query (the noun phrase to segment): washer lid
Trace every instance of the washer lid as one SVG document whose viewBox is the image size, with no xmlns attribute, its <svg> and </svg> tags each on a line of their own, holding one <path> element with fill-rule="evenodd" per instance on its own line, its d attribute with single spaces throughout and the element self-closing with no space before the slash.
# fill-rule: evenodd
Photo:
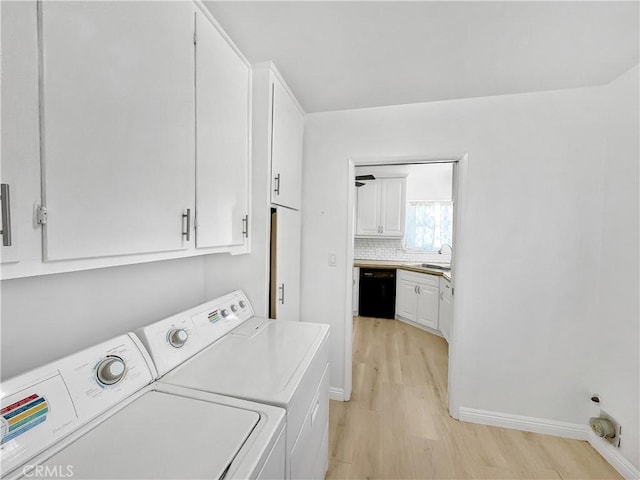
<svg viewBox="0 0 640 480">
<path fill-rule="evenodd" d="M 251 336 L 229 334 L 162 378 L 162 382 L 284 407 L 288 406 L 308 364 L 315 354 L 328 332 L 328 326 L 319 324 L 275 320 L 268 323 Z"/>
<path fill-rule="evenodd" d="M 75 478 L 97 479 L 172 478 L 198 478 L 217 479 L 222 477 L 260 420 L 260 415 L 255 412 L 155 391 L 151 391 L 143 395 L 94 428 L 44 463 L 45 471 L 47 466 L 63 471 L 70 467 Z"/>
</svg>

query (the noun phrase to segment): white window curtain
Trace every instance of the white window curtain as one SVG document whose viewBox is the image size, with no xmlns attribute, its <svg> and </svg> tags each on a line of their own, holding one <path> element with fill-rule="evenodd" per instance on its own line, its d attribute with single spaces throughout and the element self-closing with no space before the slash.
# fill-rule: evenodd
<svg viewBox="0 0 640 480">
<path fill-rule="evenodd" d="M 452 245 L 452 234 L 453 202 L 437 202 L 413 201 L 407 203 L 406 215 L 405 248 L 412 250 L 426 251 L 430 252 L 437 251 L 445 244 Z"/>
</svg>

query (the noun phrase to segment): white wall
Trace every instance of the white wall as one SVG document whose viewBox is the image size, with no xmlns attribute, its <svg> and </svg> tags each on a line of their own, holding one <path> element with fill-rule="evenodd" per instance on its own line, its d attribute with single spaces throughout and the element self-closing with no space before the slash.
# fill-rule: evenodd
<svg viewBox="0 0 640 480">
<path fill-rule="evenodd" d="M 2 304 L 1 377 L 5 379 L 99 342 L 179 312 L 204 301 L 203 258 L 197 257 L 133 265 L 1 281 Z"/>
<path fill-rule="evenodd" d="M 307 115 L 303 177 L 302 314 L 306 320 L 332 323 L 331 380 L 333 388 L 343 388 L 343 367 L 346 278 L 347 226 L 348 158 L 421 155 L 431 158 L 469 152 L 468 197 L 463 248 L 457 249 L 458 273 L 455 335 L 460 355 L 453 367 L 458 381 L 460 404 L 467 407 L 584 424 L 588 415 L 590 383 L 586 366 L 590 344 L 590 323 L 596 302 L 601 224 L 601 178 L 603 143 L 601 132 L 602 88 L 586 88 L 569 90 L 315 114 Z M 338 268 L 327 267 L 325 258 L 330 251 L 337 252 Z"/>
<path fill-rule="evenodd" d="M 377 166 L 355 167 L 355 175 L 364 175 L 371 174 L 377 177 L 393 176 L 400 175 L 407 175 L 406 192 L 407 190 L 407 201 L 451 201 L 452 197 L 452 164 L 448 163 L 443 163 L 439 164 L 423 164 L 388 166 Z"/>
<path fill-rule="evenodd" d="M 639 297 L 639 192 L 639 131 L 638 106 L 640 102 L 638 93 L 639 75 L 637 66 L 606 87 L 607 115 L 606 141 L 607 147 L 603 173 L 604 193 L 601 264 L 599 275 L 600 308 L 594 330 L 593 345 L 603 346 L 603 350 L 591 357 L 594 363 L 590 386 L 592 391 L 601 395 L 602 409 L 623 425 L 623 432 L 620 452 L 640 470 L 640 444 L 639 440 L 640 420 L 640 392 Z"/>
</svg>

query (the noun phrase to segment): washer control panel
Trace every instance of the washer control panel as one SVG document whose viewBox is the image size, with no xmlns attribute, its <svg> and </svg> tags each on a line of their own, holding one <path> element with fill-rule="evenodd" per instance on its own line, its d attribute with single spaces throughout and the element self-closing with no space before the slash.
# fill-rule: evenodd
<svg viewBox="0 0 640 480">
<path fill-rule="evenodd" d="M 254 313 L 247 298 L 242 291 L 238 290 L 193 309 L 192 320 L 204 344 L 209 345 L 216 341 L 223 336 L 249 319 L 253 317 Z"/>
</svg>

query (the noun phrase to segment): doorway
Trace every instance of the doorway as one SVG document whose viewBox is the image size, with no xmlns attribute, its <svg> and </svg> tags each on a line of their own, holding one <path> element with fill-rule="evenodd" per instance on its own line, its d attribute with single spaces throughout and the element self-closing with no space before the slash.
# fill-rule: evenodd
<svg viewBox="0 0 640 480">
<path fill-rule="evenodd" d="M 466 193 L 466 186 L 468 154 L 463 154 L 433 158 L 416 156 L 408 157 L 366 157 L 349 159 L 348 166 L 349 189 L 348 196 L 347 241 L 347 258 L 345 275 L 347 279 L 347 297 L 345 319 L 344 369 L 345 373 L 344 384 L 344 400 L 350 400 L 352 387 L 353 327 L 353 316 L 354 280 L 353 276 L 354 254 L 354 238 L 356 230 L 356 167 L 370 167 L 393 166 L 397 167 L 410 165 L 446 163 L 452 165 L 453 173 L 452 189 L 453 211 L 453 241 L 455 246 L 452 250 L 450 263 L 451 269 L 451 286 L 456 295 L 451 298 L 451 303 L 453 311 L 453 322 L 450 334 L 448 386 L 449 396 L 449 413 L 457 419 L 458 406 L 456 402 L 455 380 L 456 376 L 455 364 L 456 350 L 456 333 L 460 327 L 460 320 L 457 315 L 455 306 L 463 292 L 460 288 L 460 283 L 457 274 L 465 260 L 464 256 L 459 254 L 461 245 L 464 241 L 464 232 L 463 223 Z"/>
</svg>

